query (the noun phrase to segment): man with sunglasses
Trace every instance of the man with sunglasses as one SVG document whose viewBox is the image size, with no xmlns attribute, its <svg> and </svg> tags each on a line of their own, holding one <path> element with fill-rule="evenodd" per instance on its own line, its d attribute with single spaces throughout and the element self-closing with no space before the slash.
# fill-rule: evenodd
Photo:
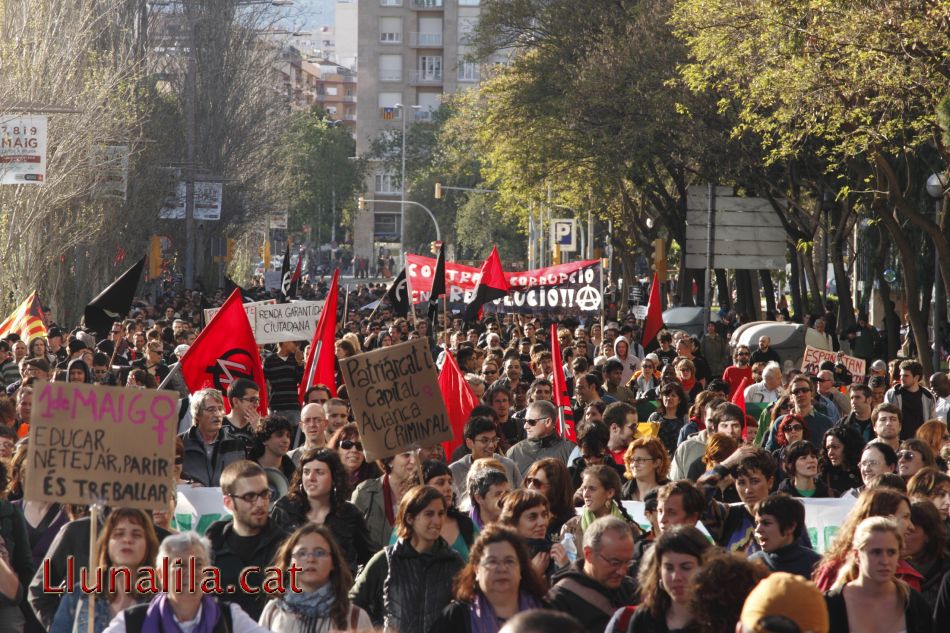
<svg viewBox="0 0 950 633">
<path fill-rule="evenodd" d="M 286 531 L 269 518 L 271 492 L 264 469 L 254 462 L 242 460 L 228 465 L 221 474 L 220 480 L 225 508 L 231 513 L 232 517 L 214 522 L 206 530 L 205 535 L 211 543 L 212 564 L 219 570 L 222 587 L 235 587 L 235 592 L 222 594 L 222 600 L 236 603 L 257 622 L 267 598 L 262 588 L 264 578 L 262 570 L 270 565 L 279 546 L 288 535 Z M 248 567 L 257 567 L 255 571 L 242 576 L 243 570 Z"/>
<path fill-rule="evenodd" d="M 515 462 L 521 472 L 525 472 L 535 461 L 549 457 L 557 458 L 567 465 L 570 456 L 576 445 L 558 435 L 557 431 L 559 422 L 557 406 L 546 400 L 536 400 L 528 406 L 524 422 L 526 437 L 508 450 L 507 457 Z"/>
<path fill-rule="evenodd" d="M 834 423 L 829 418 L 818 411 L 814 407 L 813 401 L 815 390 L 811 378 L 803 374 L 798 374 L 790 380 L 789 390 L 793 400 L 793 412 L 801 416 L 805 421 L 808 433 L 808 437 L 821 439 Z M 778 449 L 777 430 L 784 416 L 778 417 L 769 430 L 765 446 L 766 450 L 773 451 Z"/>
</svg>

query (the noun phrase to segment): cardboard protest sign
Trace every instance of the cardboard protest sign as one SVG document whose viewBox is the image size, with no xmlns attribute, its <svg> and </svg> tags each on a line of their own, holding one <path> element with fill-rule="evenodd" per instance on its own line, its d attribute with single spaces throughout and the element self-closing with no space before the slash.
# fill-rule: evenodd
<svg viewBox="0 0 950 633">
<path fill-rule="evenodd" d="M 25 498 L 30 500 L 80 504 L 100 503 L 110 507 L 129 507 L 147 510 L 167 508 L 170 497 L 175 494 L 173 466 L 178 415 L 178 396 L 177 392 L 101 386 L 83 383 L 67 383 L 39 381 L 35 384 L 31 418 Z"/>
<path fill-rule="evenodd" d="M 801 371 L 809 375 L 813 376 L 818 373 L 820 364 L 825 361 L 837 362 L 838 352 L 823 350 L 810 346 L 806 346 L 802 361 Z M 841 360 L 853 377 L 853 381 L 862 381 L 866 373 L 866 361 L 856 357 L 841 354 Z"/>
<path fill-rule="evenodd" d="M 193 531 L 199 534 L 204 534 L 208 526 L 215 521 L 229 517 L 230 513 L 223 504 L 223 496 L 221 487 L 193 487 L 189 485 L 180 485 L 177 491 L 177 503 L 174 518 L 174 526 L 181 531 Z"/>
<path fill-rule="evenodd" d="M 433 446 L 453 438 L 445 406 L 439 389 L 437 373 L 426 339 L 418 339 L 340 360 L 340 365 L 367 460 L 374 460 L 392 456 L 412 449 Z"/>
<path fill-rule="evenodd" d="M 265 301 L 242 303 L 253 331 L 255 326 L 257 310 L 259 306 L 271 305 L 276 304 L 276 299 L 263 300 Z M 204 310 L 205 323 L 209 323 L 221 308 L 219 306 L 214 308 L 208 308 Z"/>
<path fill-rule="evenodd" d="M 252 324 L 256 342 L 260 344 L 276 343 L 283 341 L 290 341 L 309 340 L 313 334 L 323 306 L 325 301 L 296 301 L 289 303 L 256 306 L 255 320 Z"/>
</svg>

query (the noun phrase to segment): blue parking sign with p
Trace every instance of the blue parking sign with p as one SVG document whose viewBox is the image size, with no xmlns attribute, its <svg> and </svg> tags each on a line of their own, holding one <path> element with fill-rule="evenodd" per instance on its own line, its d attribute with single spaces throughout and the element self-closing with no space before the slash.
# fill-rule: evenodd
<svg viewBox="0 0 950 633">
<path fill-rule="evenodd" d="M 551 222 L 551 232 L 552 247 L 557 246 L 563 251 L 572 251 L 576 250 L 576 240 L 575 221 L 572 217 L 567 219 L 553 219 Z"/>
</svg>

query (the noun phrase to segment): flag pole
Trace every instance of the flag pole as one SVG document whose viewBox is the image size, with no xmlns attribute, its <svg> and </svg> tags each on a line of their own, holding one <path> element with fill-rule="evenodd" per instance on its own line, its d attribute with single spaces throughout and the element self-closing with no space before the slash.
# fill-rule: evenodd
<svg viewBox="0 0 950 633">
<path fill-rule="evenodd" d="M 408 253 L 403 254 L 403 265 L 406 272 L 405 276 L 406 282 L 406 287 L 407 299 L 412 317 L 413 328 L 414 330 L 417 319 L 415 308 L 412 299 L 412 294 L 410 276 L 408 273 Z"/>
<path fill-rule="evenodd" d="M 348 283 L 345 286 L 345 290 L 344 313 L 344 322 L 345 324 L 348 313 L 349 288 Z"/>
</svg>

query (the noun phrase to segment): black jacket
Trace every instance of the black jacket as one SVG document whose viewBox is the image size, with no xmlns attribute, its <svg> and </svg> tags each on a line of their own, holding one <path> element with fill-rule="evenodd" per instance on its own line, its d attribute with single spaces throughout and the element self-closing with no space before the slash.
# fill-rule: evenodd
<svg viewBox="0 0 950 633">
<path fill-rule="evenodd" d="M 227 593 L 222 596 L 222 600 L 236 603 L 257 622 L 267 599 L 262 592 L 255 595 L 245 593 L 240 590 L 239 582 L 242 571 L 245 567 L 255 566 L 259 569 L 244 576 L 249 587 L 261 588 L 263 583 L 263 570 L 272 563 L 277 549 L 288 535 L 287 531 L 270 519 L 256 540 L 253 551 L 236 552 L 232 548 L 230 540 L 234 532 L 233 524 L 230 518 L 212 523 L 204 534 L 211 542 L 212 563 L 219 571 L 221 584 L 224 588 L 232 585 L 238 589 L 233 593 Z"/>
<path fill-rule="evenodd" d="M 761 561 L 772 571 L 778 571 L 796 574 L 810 580 L 814 569 L 822 556 L 814 550 L 793 542 L 792 544 L 778 549 L 772 552 L 758 551 L 749 556 L 749 561 Z"/>
<path fill-rule="evenodd" d="M 199 436 L 197 427 L 193 426 L 188 430 L 180 435 L 184 443 L 183 468 L 183 478 L 198 482 L 207 487 L 215 487 L 219 485 L 221 473 L 226 466 L 233 462 L 246 459 L 245 446 L 243 440 L 232 437 L 224 426 L 219 432 L 212 455 L 208 458 L 203 440 Z"/>
<path fill-rule="evenodd" d="M 579 559 L 568 567 L 565 572 L 556 577 L 556 582 L 549 592 L 547 598 L 552 608 L 573 615 L 581 622 L 586 631 L 604 631 L 615 610 L 636 603 L 636 584 L 630 577 L 625 577 L 618 589 L 609 589 L 588 576 L 583 572 L 583 559 Z"/>
<path fill-rule="evenodd" d="M 350 502 L 344 502 L 340 511 L 333 510 L 326 518 L 325 524 L 332 532 L 344 554 L 354 575 L 360 566 L 366 563 L 375 552 L 370 541 L 368 529 L 362 515 L 358 508 Z M 271 520 L 290 533 L 308 522 L 306 510 L 295 504 L 287 497 L 281 497 L 270 511 Z"/>
<path fill-rule="evenodd" d="M 905 612 L 906 633 L 932 633 L 934 629 L 934 623 L 932 615 L 926 603 L 919 593 L 911 589 Z M 825 593 L 825 599 L 829 614 L 829 631 L 835 632 L 852 630 L 849 625 L 845 600 L 841 588 L 836 588 Z M 948 629 L 937 629 L 944 632 Z"/>
</svg>

